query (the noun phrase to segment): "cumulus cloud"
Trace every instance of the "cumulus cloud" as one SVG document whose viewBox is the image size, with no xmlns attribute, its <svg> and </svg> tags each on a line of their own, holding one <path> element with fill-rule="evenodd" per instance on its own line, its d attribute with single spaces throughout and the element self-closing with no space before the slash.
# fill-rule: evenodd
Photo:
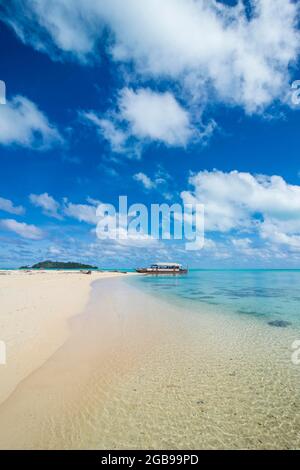
<svg viewBox="0 0 300 470">
<path fill-rule="evenodd" d="M 88 61 L 93 56 L 99 33 L 101 33 L 101 27 L 98 16 L 96 16 L 92 3 L 88 0 L 85 3 L 80 0 L 52 0 L 48 1 L 44 0 L 13 0 L 1 6 L 0 13 L 1 18 L 10 26 L 24 43 L 29 44 L 39 51 L 46 52 L 54 59 L 59 59 L 64 55 L 75 58 L 84 63 Z"/>
<path fill-rule="evenodd" d="M 2 19 L 13 28 L 21 40 L 52 55 L 71 56 L 82 62 L 99 58 L 98 44 L 104 41 L 103 28 L 107 27 L 110 31 L 109 40 L 104 44 L 114 61 L 133 64 L 141 76 L 172 80 L 195 100 L 202 103 L 213 98 L 230 104 L 242 106 L 248 113 L 258 112 L 276 100 L 284 100 L 290 76 L 289 66 L 296 61 L 299 53 L 299 34 L 297 27 L 298 4 L 292 0 L 249 0 L 248 10 L 241 0 L 234 7 L 215 0 L 130 0 L 85 0 L 50 0 L 13 0 L 2 8 Z"/>
<path fill-rule="evenodd" d="M 92 232 L 98 237 L 97 244 L 101 242 L 102 243 L 101 247 L 106 246 L 111 246 L 113 250 L 123 247 L 128 247 L 136 248 L 150 246 L 155 246 L 159 245 L 159 241 L 154 238 L 149 234 L 141 230 L 138 232 L 128 230 L 124 227 L 114 224 L 115 218 L 111 215 L 111 225 L 108 224 L 107 230 L 104 233 L 93 228 Z M 84 222 L 88 224 L 96 226 L 100 219 L 96 214 L 97 206 L 102 202 L 88 197 L 90 204 L 75 204 L 65 200 L 64 214 L 80 222 Z M 116 217 L 120 216 L 116 210 Z"/>
<path fill-rule="evenodd" d="M 286 245 L 292 248 L 296 249 L 300 249 L 300 220 L 287 221 L 279 221 L 275 219 L 267 219 L 261 224 L 260 231 L 262 238 L 270 241 L 275 244 Z"/>
<path fill-rule="evenodd" d="M 125 153 L 129 156 L 133 156 L 140 157 L 141 145 L 151 142 L 163 143 L 167 146 L 185 146 L 194 138 L 202 139 L 209 137 L 213 130 L 211 123 L 204 129 L 196 131 L 193 127 L 190 121 L 190 115 L 177 101 L 173 95 L 169 92 L 159 93 L 147 88 L 141 88 L 135 91 L 129 88 L 124 88 L 119 94 L 116 108 L 108 111 L 103 118 L 94 111 L 80 112 L 80 116 L 84 121 L 93 125 L 96 129 L 99 135 L 110 143 L 112 151 L 118 153 Z"/>
<path fill-rule="evenodd" d="M 233 238 L 231 241 L 234 247 L 235 247 L 242 250 L 247 250 L 251 246 L 252 242 L 249 238 Z"/>
<path fill-rule="evenodd" d="M 156 247 L 160 246 L 160 241 L 153 237 L 149 234 L 142 231 L 138 232 L 132 232 L 121 226 L 116 226 L 118 227 L 112 228 L 108 227 L 108 229 L 104 236 L 100 235 L 101 241 L 106 242 L 112 248 L 118 248 L 122 247 L 126 248 L 137 248 Z"/>
<path fill-rule="evenodd" d="M 62 219 L 64 215 L 68 217 L 72 218 L 80 222 L 83 222 L 94 225 L 97 223 L 96 211 L 97 207 L 101 202 L 88 196 L 87 200 L 88 204 L 78 204 L 71 202 L 65 197 L 61 203 L 55 200 L 52 196 L 47 193 L 36 195 L 38 194 L 30 194 L 29 198 L 31 203 L 35 206 L 41 208 L 44 214 L 58 219 Z"/>
<path fill-rule="evenodd" d="M 13 214 L 18 215 L 24 214 L 25 210 L 23 206 L 15 206 L 13 202 L 11 200 L 0 197 L 0 210 Z"/>
<path fill-rule="evenodd" d="M 215 170 L 211 172 L 202 171 L 189 177 L 189 182 L 192 186 L 192 190 L 182 192 L 181 196 L 184 203 L 201 203 L 205 205 L 205 231 L 226 233 L 234 231 L 258 233 L 263 240 L 267 240 L 273 243 L 284 244 L 296 247 L 300 241 L 300 186 L 288 184 L 281 176 L 253 175 L 249 173 L 234 171 L 227 173 Z M 243 244 L 249 243 L 247 239 L 242 242 L 234 242 L 235 246 Z"/>
<path fill-rule="evenodd" d="M 148 89 L 141 89 L 134 91 L 131 89 L 126 88 L 122 90 L 119 101 L 120 115 L 121 119 L 128 122 L 130 129 L 130 133 L 139 138 L 144 139 L 149 139 L 164 143 L 171 146 L 185 146 L 192 136 L 192 131 L 188 112 L 181 107 L 172 94 L 168 92 L 162 93 L 158 93 Z"/>
<path fill-rule="evenodd" d="M 95 205 L 83 204 L 75 204 L 65 200 L 64 213 L 64 214 L 81 222 L 85 222 L 93 225 L 97 224 L 96 209 L 97 209 Z"/>
<path fill-rule="evenodd" d="M 0 106 L 0 145 L 11 145 L 13 144 L 40 150 L 44 150 L 57 143 L 62 144 L 63 140 L 56 128 L 50 124 L 46 115 L 41 112 L 33 102 L 22 96 L 16 96 L 4 105 Z"/>
<path fill-rule="evenodd" d="M 0 221 L 0 227 L 4 227 L 3 228 L 13 232 L 24 238 L 34 240 L 39 240 L 44 237 L 43 231 L 36 226 L 22 222 L 19 222 L 13 219 L 4 219 Z"/>
<path fill-rule="evenodd" d="M 30 194 L 29 198 L 31 203 L 35 206 L 43 209 L 43 213 L 49 216 L 59 219 L 61 218 L 61 216 L 58 211 L 60 207 L 60 205 L 51 195 L 50 197 L 48 193 L 44 193 L 39 195 L 35 194 Z"/>
</svg>

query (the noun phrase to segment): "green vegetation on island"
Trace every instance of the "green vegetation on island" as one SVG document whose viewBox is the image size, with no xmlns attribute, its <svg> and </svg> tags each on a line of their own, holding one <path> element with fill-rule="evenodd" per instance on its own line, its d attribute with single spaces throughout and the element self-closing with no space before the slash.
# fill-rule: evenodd
<svg viewBox="0 0 300 470">
<path fill-rule="evenodd" d="M 30 267 L 31 266 L 23 266 L 19 268 L 21 269 L 98 269 L 98 267 L 97 266 L 93 266 L 76 262 L 60 262 L 47 260 L 47 261 L 40 262 Z"/>
</svg>

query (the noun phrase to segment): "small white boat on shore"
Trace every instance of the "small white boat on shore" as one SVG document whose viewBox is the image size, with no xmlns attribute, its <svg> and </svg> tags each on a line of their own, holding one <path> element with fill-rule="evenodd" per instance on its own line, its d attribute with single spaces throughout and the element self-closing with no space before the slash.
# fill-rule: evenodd
<svg viewBox="0 0 300 470">
<path fill-rule="evenodd" d="M 185 274 L 188 272 L 188 268 L 183 267 L 183 265 L 176 263 L 154 263 L 156 264 L 152 264 L 150 267 L 142 268 L 138 268 L 137 267 L 136 272 L 144 274 Z"/>
</svg>

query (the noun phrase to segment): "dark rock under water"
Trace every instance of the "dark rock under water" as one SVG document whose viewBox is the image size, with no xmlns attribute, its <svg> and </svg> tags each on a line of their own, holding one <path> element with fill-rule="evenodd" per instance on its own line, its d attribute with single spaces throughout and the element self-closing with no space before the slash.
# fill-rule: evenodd
<svg viewBox="0 0 300 470">
<path fill-rule="evenodd" d="M 283 328 L 288 326 L 292 324 L 291 323 L 287 321 L 281 320 L 276 320 L 272 321 L 268 322 L 268 323 L 270 326 L 281 327 Z"/>
</svg>

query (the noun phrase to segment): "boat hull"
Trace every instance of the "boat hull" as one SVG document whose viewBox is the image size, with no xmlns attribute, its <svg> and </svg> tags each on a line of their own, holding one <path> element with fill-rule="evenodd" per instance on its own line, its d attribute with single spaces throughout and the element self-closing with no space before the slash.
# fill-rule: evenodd
<svg viewBox="0 0 300 470">
<path fill-rule="evenodd" d="M 140 269 L 136 269 L 136 271 L 137 273 L 153 275 L 168 274 L 176 275 L 177 274 L 187 274 L 188 270 L 186 269 L 176 269 L 172 270 L 162 269 L 155 269 L 151 270 L 151 269 L 142 268 Z"/>
</svg>

